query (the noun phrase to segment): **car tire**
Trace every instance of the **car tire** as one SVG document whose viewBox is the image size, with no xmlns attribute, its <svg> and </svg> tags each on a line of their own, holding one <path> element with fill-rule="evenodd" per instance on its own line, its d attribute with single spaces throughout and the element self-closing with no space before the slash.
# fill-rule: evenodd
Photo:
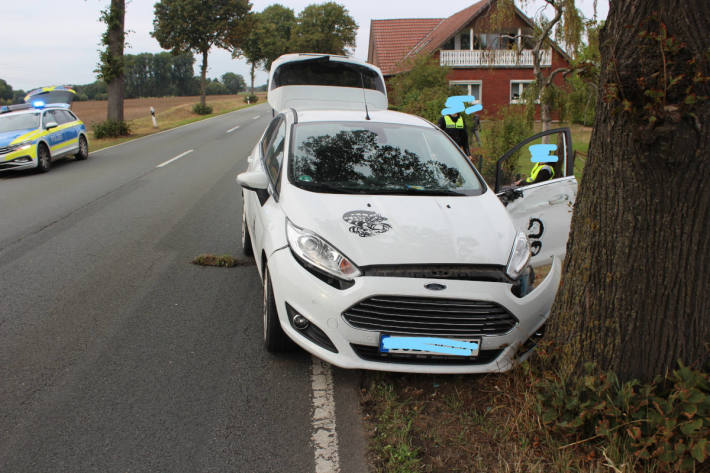
<svg viewBox="0 0 710 473">
<path fill-rule="evenodd" d="M 37 154 L 37 165 L 36 170 L 40 173 L 45 173 L 49 171 L 51 167 L 51 156 L 49 150 L 45 144 L 42 143 L 38 145 Z"/>
<path fill-rule="evenodd" d="M 250 234 L 248 229 L 246 217 L 246 212 L 245 205 L 243 197 L 242 215 L 241 238 L 242 251 L 244 255 L 249 256 L 253 256 L 253 248 Z"/>
<path fill-rule="evenodd" d="M 85 160 L 88 158 L 89 154 L 88 146 L 88 142 L 85 136 L 81 135 L 79 138 L 79 151 L 75 155 L 75 160 Z"/>
<path fill-rule="evenodd" d="M 263 337 L 266 350 L 271 353 L 281 353 L 289 351 L 293 349 L 294 345 L 293 343 L 284 332 L 279 322 L 276 304 L 273 294 L 272 285 L 267 265 L 265 262 L 263 272 L 264 276 L 263 307 Z"/>
</svg>

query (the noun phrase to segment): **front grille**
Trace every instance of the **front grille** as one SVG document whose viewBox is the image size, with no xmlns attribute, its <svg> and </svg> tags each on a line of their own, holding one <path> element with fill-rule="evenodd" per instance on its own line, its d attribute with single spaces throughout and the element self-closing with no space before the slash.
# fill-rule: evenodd
<svg viewBox="0 0 710 473">
<path fill-rule="evenodd" d="M 0 147 L 0 154 L 5 154 L 15 150 L 20 146 L 18 145 L 12 145 L 10 146 Z"/>
<path fill-rule="evenodd" d="M 511 279 L 506 274 L 504 266 L 490 265 L 437 264 L 430 264 L 426 265 L 377 265 L 361 267 L 360 270 L 364 276 L 413 278 L 436 279 L 461 280 L 495 282 L 501 282 L 510 283 Z"/>
<path fill-rule="evenodd" d="M 466 338 L 485 335 L 499 335 L 507 333 L 517 324 L 518 320 L 502 306 L 494 302 L 416 297 L 386 296 L 375 296 L 359 302 L 343 312 L 343 316 L 350 325 L 356 328 L 393 334 L 399 334 Z"/>
<path fill-rule="evenodd" d="M 399 353 L 384 353 L 380 352 L 377 346 L 371 346 L 351 344 L 351 346 L 357 355 L 364 360 L 371 361 L 395 363 L 418 364 L 427 364 L 431 365 L 435 364 L 454 365 L 481 365 L 489 363 L 493 361 L 502 353 L 503 349 L 487 350 L 481 350 L 477 357 L 466 357 L 442 355 L 430 355 Z"/>
</svg>

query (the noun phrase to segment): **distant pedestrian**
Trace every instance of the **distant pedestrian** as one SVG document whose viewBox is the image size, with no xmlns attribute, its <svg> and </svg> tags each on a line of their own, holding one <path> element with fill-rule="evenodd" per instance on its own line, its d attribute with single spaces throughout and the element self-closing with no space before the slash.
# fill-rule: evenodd
<svg viewBox="0 0 710 473">
<path fill-rule="evenodd" d="M 478 148 L 482 146 L 479 134 L 479 129 L 480 131 L 481 125 L 480 120 L 478 116 L 474 114 L 473 117 L 473 121 L 472 128 L 473 134 L 478 144 Z"/>
<path fill-rule="evenodd" d="M 438 121 L 438 126 L 451 137 L 458 146 L 464 151 L 466 155 L 470 157 L 470 153 L 467 134 L 464 125 L 463 117 L 458 113 L 442 116 Z"/>
</svg>

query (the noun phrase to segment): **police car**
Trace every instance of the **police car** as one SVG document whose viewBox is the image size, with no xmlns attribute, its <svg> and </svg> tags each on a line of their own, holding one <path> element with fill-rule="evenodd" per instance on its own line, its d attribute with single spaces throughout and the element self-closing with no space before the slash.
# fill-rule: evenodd
<svg viewBox="0 0 710 473">
<path fill-rule="evenodd" d="M 26 97 L 31 103 L 0 107 L 0 171 L 35 169 L 39 172 L 49 172 L 52 161 L 62 157 L 73 156 L 78 160 L 86 160 L 89 154 L 87 133 L 85 125 L 69 108 L 69 103 L 46 103 L 35 95 Z M 49 95 L 40 93 L 39 95 L 49 97 Z"/>
<path fill-rule="evenodd" d="M 541 335 L 559 284 L 576 185 L 572 171 L 571 138 L 567 132 L 557 142 L 558 172 L 554 179 L 497 195 L 453 141 L 434 124 L 418 117 L 388 110 L 386 91 L 380 69 L 356 59 L 336 56 L 295 54 L 279 57 L 271 67 L 268 100 L 276 115 L 249 157 L 247 170 L 236 177 L 243 190 L 242 245 L 246 254 L 253 254 L 263 282 L 263 342 L 270 352 L 285 351 L 294 343 L 318 357 L 342 368 L 435 373 L 476 373 L 505 371 L 527 357 Z M 551 265 L 550 272 L 534 286 L 531 267 Z M 534 143 L 552 130 L 523 141 L 515 149 Z"/>
</svg>

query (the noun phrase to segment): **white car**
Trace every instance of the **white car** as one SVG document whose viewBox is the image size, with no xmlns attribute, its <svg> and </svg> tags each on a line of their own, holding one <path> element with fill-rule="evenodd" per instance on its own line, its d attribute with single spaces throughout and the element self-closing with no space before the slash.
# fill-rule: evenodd
<svg viewBox="0 0 710 473">
<path fill-rule="evenodd" d="M 338 367 L 407 372 L 468 373 L 505 371 L 527 356 L 540 335 L 557 291 L 576 187 L 571 166 L 569 132 L 561 134 L 557 179 L 506 192 L 507 208 L 450 138 L 433 124 L 418 117 L 386 110 L 387 96 L 379 69 L 358 60 L 332 56 L 289 55 L 276 61 L 271 70 L 269 101 L 276 115 L 249 157 L 248 170 L 236 177 L 243 190 L 242 244 L 247 254 L 253 254 L 264 285 L 264 344 L 270 352 L 284 351 L 295 344 Z M 530 265 L 552 264 L 547 277 L 532 289 Z"/>
</svg>

